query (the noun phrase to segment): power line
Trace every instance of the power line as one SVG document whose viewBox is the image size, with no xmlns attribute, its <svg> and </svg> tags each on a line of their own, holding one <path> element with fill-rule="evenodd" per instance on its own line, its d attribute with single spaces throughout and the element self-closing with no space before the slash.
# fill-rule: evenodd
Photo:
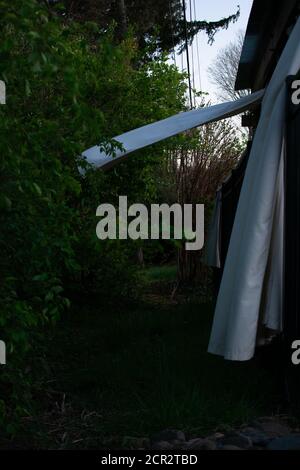
<svg viewBox="0 0 300 470">
<path fill-rule="evenodd" d="M 194 107 L 196 107 L 196 99 L 195 88 L 196 90 L 195 83 L 195 70 L 194 51 L 194 43 L 192 40 L 191 47 L 191 55 L 192 73 L 192 77 L 193 91 L 194 103 Z M 193 20 L 192 1 L 193 0 L 189 0 L 190 17 L 190 21 L 192 24 Z"/>
<path fill-rule="evenodd" d="M 190 68 L 190 63 L 188 45 L 188 32 L 187 28 L 186 9 L 186 5 L 185 0 L 182 0 L 183 11 L 184 17 L 184 27 L 185 39 L 186 53 L 187 63 L 188 75 L 189 91 L 190 105 L 191 109 L 193 108 L 192 93 L 191 79 Z"/>
<path fill-rule="evenodd" d="M 200 57 L 199 50 L 199 45 L 198 34 L 196 34 L 196 43 L 197 61 L 198 65 L 199 77 L 200 90 L 202 91 L 201 71 Z M 193 0 L 194 6 L 194 15 L 196 21 L 196 7 L 195 0 Z"/>
</svg>

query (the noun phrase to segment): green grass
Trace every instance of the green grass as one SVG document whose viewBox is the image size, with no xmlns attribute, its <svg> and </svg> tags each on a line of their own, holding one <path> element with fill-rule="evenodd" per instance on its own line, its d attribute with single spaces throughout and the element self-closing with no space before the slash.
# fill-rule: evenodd
<svg viewBox="0 0 300 470">
<path fill-rule="evenodd" d="M 158 307 L 146 304 L 111 309 L 83 304 L 77 306 L 59 327 L 52 341 L 51 363 L 55 366 L 56 386 L 67 394 L 68 399 L 78 407 L 97 412 L 101 417 L 97 423 L 96 435 L 102 439 L 108 436 L 143 436 L 168 427 L 183 429 L 188 433 L 205 434 L 213 430 L 247 421 L 256 416 L 276 411 L 278 388 L 271 373 L 263 369 L 254 361 L 243 363 L 232 363 L 206 353 L 213 314 L 212 305 L 181 305 Z"/>
<path fill-rule="evenodd" d="M 177 267 L 176 265 L 166 265 L 164 266 L 155 266 L 145 269 L 144 274 L 145 279 L 149 282 L 166 281 L 175 281 L 176 279 Z"/>
</svg>

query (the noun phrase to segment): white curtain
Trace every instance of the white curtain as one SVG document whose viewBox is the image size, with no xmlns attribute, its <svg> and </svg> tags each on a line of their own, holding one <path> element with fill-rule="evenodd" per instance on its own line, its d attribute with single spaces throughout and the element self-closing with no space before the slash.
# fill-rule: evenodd
<svg viewBox="0 0 300 470">
<path fill-rule="evenodd" d="M 99 146 L 95 146 L 83 152 L 82 157 L 95 167 L 106 169 L 123 160 L 130 153 L 170 137 L 187 130 L 203 125 L 207 123 L 224 119 L 243 112 L 261 101 L 264 91 L 259 91 L 248 96 L 242 98 L 233 102 L 223 103 L 186 112 L 182 112 L 178 114 L 165 119 L 139 128 L 125 133 L 114 138 L 117 141 L 123 145 L 123 150 L 116 149 L 115 155 L 112 156 L 102 151 Z"/>
<path fill-rule="evenodd" d="M 208 352 L 221 355 L 230 360 L 248 360 L 253 356 L 256 344 L 259 319 L 269 327 L 280 329 L 282 319 L 283 262 L 283 170 L 285 115 L 287 94 L 286 89 L 286 77 L 297 73 L 300 67 L 300 19 L 298 19 L 279 61 L 263 98 L 261 116 L 254 138 L 237 209 L 222 280 L 218 297 Z"/>
</svg>

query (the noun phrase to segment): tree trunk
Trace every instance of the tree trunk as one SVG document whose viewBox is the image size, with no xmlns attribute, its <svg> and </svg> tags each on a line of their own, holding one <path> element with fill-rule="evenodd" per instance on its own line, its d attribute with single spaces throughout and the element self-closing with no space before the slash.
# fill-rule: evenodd
<svg viewBox="0 0 300 470">
<path fill-rule="evenodd" d="M 118 18 L 119 16 L 118 27 L 118 36 L 121 41 L 126 36 L 127 30 L 127 20 L 126 9 L 125 0 L 117 0 Z"/>
<path fill-rule="evenodd" d="M 138 264 L 142 267 L 144 267 L 144 257 L 143 248 L 141 247 L 139 247 L 137 251 L 137 258 Z"/>
</svg>

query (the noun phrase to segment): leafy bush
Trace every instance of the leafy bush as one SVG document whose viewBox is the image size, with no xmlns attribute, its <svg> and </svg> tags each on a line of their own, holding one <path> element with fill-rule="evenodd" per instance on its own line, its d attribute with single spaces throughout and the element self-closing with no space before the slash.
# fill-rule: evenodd
<svg viewBox="0 0 300 470">
<path fill-rule="evenodd" d="M 120 44 L 113 44 L 111 30 L 102 31 L 93 23 L 78 24 L 66 21 L 54 11 L 50 13 L 42 2 L 35 0 L 0 0 L 0 78 L 7 83 L 7 104 L 0 107 L 1 224 L 0 295 L 1 299 L 0 336 L 7 344 L 7 364 L 0 372 L 0 419 L 7 432 L 13 432 L 19 416 L 30 412 L 32 401 L 31 392 L 34 379 L 34 359 L 40 355 L 46 326 L 55 324 L 63 310 L 71 304 L 63 290 L 75 282 L 78 289 L 91 287 L 109 295 L 131 295 L 137 282 L 138 273 L 133 261 L 134 243 L 125 246 L 118 243 L 100 244 L 95 235 L 95 209 L 102 202 L 116 202 L 119 195 L 127 194 L 130 200 L 148 201 L 155 198 L 156 190 L 154 168 L 164 153 L 160 146 L 137 155 L 108 174 L 89 172 L 83 180 L 77 170 L 78 156 L 84 149 L 101 142 L 129 129 L 167 116 L 183 109 L 185 86 L 183 76 L 163 56 L 142 66 L 141 53 L 130 36 Z"/>
</svg>

